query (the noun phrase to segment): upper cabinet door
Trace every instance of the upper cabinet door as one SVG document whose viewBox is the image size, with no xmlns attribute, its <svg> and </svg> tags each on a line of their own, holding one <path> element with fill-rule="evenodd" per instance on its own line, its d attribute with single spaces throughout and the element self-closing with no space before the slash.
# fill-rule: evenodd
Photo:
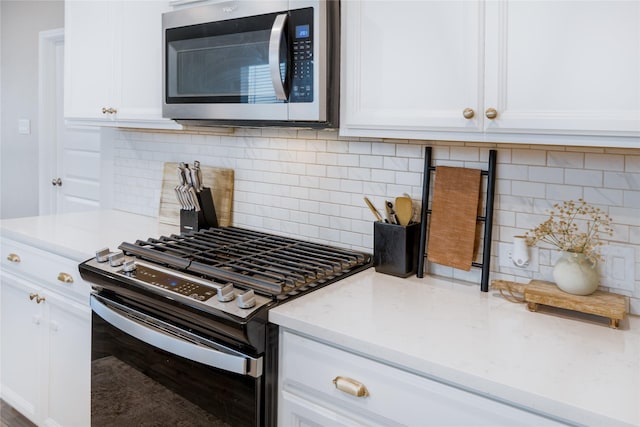
<svg viewBox="0 0 640 427">
<path fill-rule="evenodd" d="M 640 136 L 640 1 L 570 1 L 566 0 L 546 1 L 511 1 L 503 0 L 486 2 L 486 40 L 485 109 L 494 108 L 498 114 L 494 120 L 485 120 L 486 132 L 546 133 L 584 135 L 608 135 L 614 132 L 619 136 Z"/>
<path fill-rule="evenodd" d="M 169 2 L 156 0 L 143 1 L 101 0 L 72 0 L 65 3 L 65 119 L 81 124 L 89 125 L 181 129 L 174 121 L 162 118 L 162 36 L 161 17 L 163 12 L 169 10 Z"/>
<path fill-rule="evenodd" d="M 361 134 L 362 130 L 437 130 L 476 131 L 482 129 L 482 121 L 478 119 L 478 109 L 482 104 L 482 86 L 481 75 L 483 38 L 482 3 L 477 1 L 365 1 L 342 1 L 342 43 L 341 134 Z"/>
<path fill-rule="evenodd" d="M 116 9 L 113 1 L 86 1 L 74 0 L 65 2 L 64 92 L 64 116 L 69 119 L 78 118 L 103 120 L 108 118 L 102 111 L 102 107 L 106 107 L 114 101 L 114 80 L 116 71 L 113 56 L 116 31 L 113 27 L 117 21 L 114 16 Z"/>
<path fill-rule="evenodd" d="M 119 117 L 125 117 L 131 120 L 157 119 L 162 117 L 162 13 L 170 9 L 167 1 L 124 1 L 122 5 L 122 29 L 118 36 L 118 50 L 121 54 L 120 61 L 121 72 L 117 83 L 119 103 Z"/>
</svg>

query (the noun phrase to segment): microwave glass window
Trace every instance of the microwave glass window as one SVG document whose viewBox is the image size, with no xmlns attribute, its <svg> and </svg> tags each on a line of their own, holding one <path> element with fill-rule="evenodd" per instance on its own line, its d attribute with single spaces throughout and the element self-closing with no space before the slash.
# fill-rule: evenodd
<svg viewBox="0 0 640 427">
<path fill-rule="evenodd" d="M 284 102 L 277 100 L 270 74 L 269 63 L 269 44 L 270 30 L 253 31 L 173 41 L 168 43 L 168 66 L 169 70 L 168 93 L 169 97 L 192 98 L 227 101 L 232 100 L 237 103 L 254 104 Z M 284 54 L 281 53 L 281 76 L 283 80 L 286 74 L 286 48 Z"/>
</svg>

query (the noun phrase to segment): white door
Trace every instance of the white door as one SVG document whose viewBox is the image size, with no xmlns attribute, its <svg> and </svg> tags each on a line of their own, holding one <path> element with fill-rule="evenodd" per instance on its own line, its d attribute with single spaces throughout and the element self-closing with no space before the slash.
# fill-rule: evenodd
<svg viewBox="0 0 640 427">
<path fill-rule="evenodd" d="M 40 151 L 40 208 L 40 214 L 51 214 L 99 209 L 100 205 L 100 130 L 95 127 L 66 127 L 64 119 L 64 38 L 62 29 L 40 33 L 40 125 L 39 129 Z"/>
</svg>

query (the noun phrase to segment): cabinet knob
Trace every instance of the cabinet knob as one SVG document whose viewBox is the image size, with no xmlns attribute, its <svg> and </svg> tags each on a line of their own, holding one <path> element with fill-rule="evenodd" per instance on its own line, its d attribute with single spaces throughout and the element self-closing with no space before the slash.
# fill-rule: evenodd
<svg viewBox="0 0 640 427">
<path fill-rule="evenodd" d="M 31 300 L 35 299 L 37 304 L 41 304 L 40 303 L 45 301 L 45 297 L 40 296 L 36 293 L 30 293 L 29 295 L 29 299 Z"/>
<path fill-rule="evenodd" d="M 21 262 L 21 261 L 20 257 L 16 254 L 15 253 L 11 253 L 7 255 L 7 260 L 13 263 L 17 263 Z"/>
<path fill-rule="evenodd" d="M 69 274 L 64 272 L 60 272 L 57 277 L 58 280 L 65 283 L 72 283 L 74 282 L 73 277 Z"/>
<path fill-rule="evenodd" d="M 102 109 L 102 113 L 105 114 L 116 114 L 118 110 L 112 107 L 103 107 Z"/>
<path fill-rule="evenodd" d="M 475 112 L 473 109 L 469 108 L 465 108 L 463 111 L 463 115 L 465 119 L 471 119 L 474 117 L 475 113 Z"/>
<path fill-rule="evenodd" d="M 363 384 L 353 379 L 346 377 L 338 376 L 332 380 L 336 388 L 341 391 L 356 397 L 365 397 L 369 396 L 369 392 Z"/>
<path fill-rule="evenodd" d="M 62 186 L 62 182 L 61 178 L 55 178 L 53 179 L 52 180 L 52 185 L 55 186 Z"/>
<path fill-rule="evenodd" d="M 491 120 L 495 119 L 498 115 L 498 113 L 496 109 L 492 108 L 488 108 L 485 113 L 486 117 Z"/>
</svg>

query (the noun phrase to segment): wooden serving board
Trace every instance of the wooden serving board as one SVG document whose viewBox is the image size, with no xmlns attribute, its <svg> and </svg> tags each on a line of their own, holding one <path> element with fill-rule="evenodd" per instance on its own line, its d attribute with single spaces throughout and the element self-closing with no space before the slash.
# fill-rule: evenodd
<svg viewBox="0 0 640 427">
<path fill-rule="evenodd" d="M 562 291 L 553 283 L 543 281 L 533 280 L 528 284 L 524 284 L 500 280 L 492 281 L 492 289 L 508 291 L 513 298 L 513 291 L 522 295 L 520 302 L 526 302 L 530 311 L 537 311 L 540 305 L 549 306 L 608 318 L 612 328 L 618 328 L 620 320 L 624 319 L 628 311 L 628 300 L 625 296 L 607 292 L 597 291 L 590 295 L 582 296 L 570 294 Z"/>
<path fill-rule="evenodd" d="M 219 226 L 232 226 L 232 213 L 234 186 L 234 170 L 230 169 L 211 167 L 201 165 L 202 177 L 204 186 L 210 188 L 212 193 L 215 208 Z M 175 225 L 180 225 L 180 206 L 177 201 L 174 189 L 178 184 L 178 177 L 177 173 L 178 163 L 173 163 L 169 162 L 164 164 L 161 196 L 159 212 L 159 222 L 164 224 Z"/>
</svg>

